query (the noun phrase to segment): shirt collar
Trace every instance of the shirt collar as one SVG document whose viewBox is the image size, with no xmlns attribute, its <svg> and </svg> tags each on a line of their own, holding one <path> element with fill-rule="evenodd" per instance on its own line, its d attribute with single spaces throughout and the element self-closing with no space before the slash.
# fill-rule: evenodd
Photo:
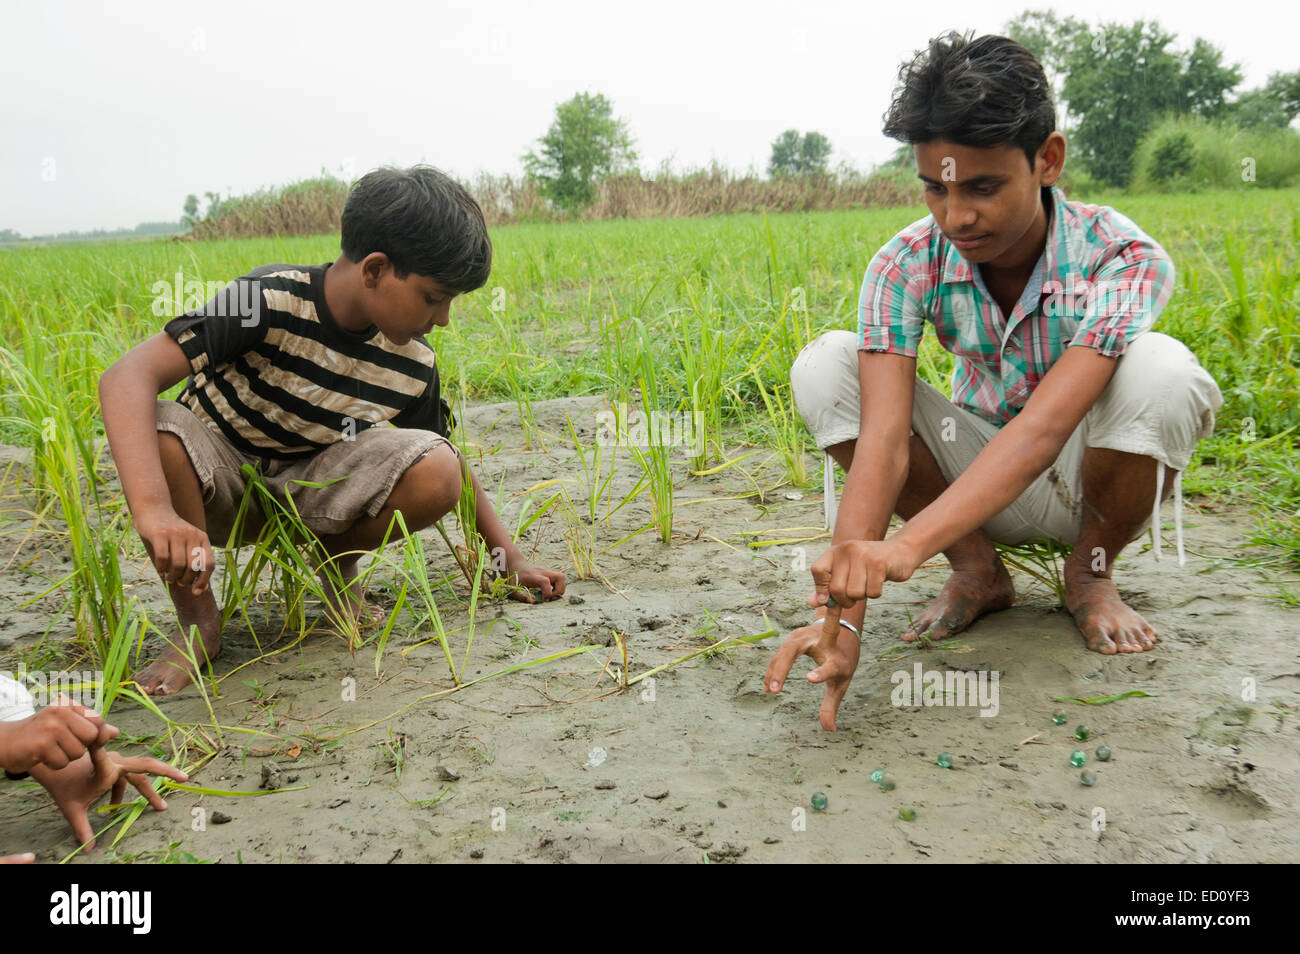
<svg viewBox="0 0 1300 954">
<path fill-rule="evenodd" d="M 1071 287 L 1066 276 L 1075 272 L 1076 278 L 1081 274 L 1078 266 L 1069 261 L 1069 244 L 1067 240 L 1066 209 L 1066 197 L 1059 187 L 1053 186 L 1043 198 L 1051 200 L 1048 207 L 1049 223 L 1045 250 L 1046 266 L 1042 275 L 1043 281 L 1059 280 L 1066 287 Z M 941 280 L 943 284 L 975 281 L 974 269 L 960 254 L 956 247 L 939 233 L 944 255 L 943 271 Z"/>
</svg>

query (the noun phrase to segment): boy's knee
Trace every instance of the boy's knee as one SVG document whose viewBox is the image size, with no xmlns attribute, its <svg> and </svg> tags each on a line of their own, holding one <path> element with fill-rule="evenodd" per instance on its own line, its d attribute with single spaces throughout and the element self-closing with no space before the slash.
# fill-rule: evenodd
<svg viewBox="0 0 1300 954">
<path fill-rule="evenodd" d="M 430 522 L 436 521 L 455 507 L 460 497 L 463 478 L 460 458 L 448 444 L 439 444 L 414 463 L 398 484 L 404 498 L 410 493 L 419 504 L 418 510 L 424 513 Z"/>
<path fill-rule="evenodd" d="M 1185 469 L 1196 443 L 1213 432 L 1216 411 L 1222 406 L 1222 397 L 1214 380 L 1183 343 L 1165 334 L 1150 331 L 1138 337 L 1126 350 L 1109 385 L 1095 409 L 1091 431 L 1106 438 L 1100 445 L 1165 460 L 1177 470 Z"/>
<path fill-rule="evenodd" d="M 825 333 L 804 347 L 791 367 L 790 380 L 795 404 L 805 424 L 821 448 L 857 437 L 860 402 L 858 394 L 857 336 L 853 332 L 838 330 Z"/>
</svg>

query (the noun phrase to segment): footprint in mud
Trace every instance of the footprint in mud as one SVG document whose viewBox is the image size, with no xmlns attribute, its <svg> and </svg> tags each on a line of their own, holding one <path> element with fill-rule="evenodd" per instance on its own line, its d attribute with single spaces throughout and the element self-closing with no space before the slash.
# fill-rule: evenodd
<svg viewBox="0 0 1300 954">
<path fill-rule="evenodd" d="M 1206 815 L 1223 821 L 1238 820 L 1255 820 L 1267 817 L 1271 811 L 1269 804 L 1244 781 L 1236 777 L 1198 787 L 1198 801 Z"/>
<path fill-rule="evenodd" d="M 1197 721 L 1197 731 L 1192 737 L 1208 741 L 1221 746 L 1238 746 L 1256 712 L 1248 706 L 1224 706 Z"/>
</svg>

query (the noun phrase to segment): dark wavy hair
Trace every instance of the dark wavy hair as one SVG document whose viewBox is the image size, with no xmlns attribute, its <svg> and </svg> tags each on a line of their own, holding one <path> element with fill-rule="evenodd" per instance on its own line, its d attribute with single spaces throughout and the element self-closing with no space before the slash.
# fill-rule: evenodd
<svg viewBox="0 0 1300 954">
<path fill-rule="evenodd" d="M 1057 124 L 1051 89 L 1040 61 L 1025 47 L 1008 37 L 989 35 L 974 38 L 951 32 L 931 40 L 928 47 L 900 68 L 893 99 L 884 117 L 884 134 L 911 145 L 941 139 L 980 149 L 1008 144 L 1022 149 L 1032 168 L 1036 152 Z"/>
<path fill-rule="evenodd" d="M 431 166 L 419 165 L 404 169 L 386 167 L 369 172 L 355 183 L 348 195 L 342 214 L 342 252 L 355 263 L 374 252 L 383 252 L 391 261 L 398 278 L 405 278 L 410 272 L 430 277 L 452 291 L 467 292 L 486 285 L 491 269 L 492 247 L 480 206 L 458 182 Z"/>
</svg>

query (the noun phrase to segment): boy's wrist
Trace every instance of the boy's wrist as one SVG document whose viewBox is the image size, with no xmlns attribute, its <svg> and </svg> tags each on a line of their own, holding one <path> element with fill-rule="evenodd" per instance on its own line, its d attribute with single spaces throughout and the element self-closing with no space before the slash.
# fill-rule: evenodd
<svg viewBox="0 0 1300 954">
<path fill-rule="evenodd" d="M 913 532 L 910 536 L 907 531 L 913 525 L 909 522 L 895 534 L 886 541 L 893 545 L 897 554 L 900 567 L 906 574 L 906 578 L 911 576 L 931 554 L 938 552 L 937 548 L 928 554 L 924 550 L 924 546 L 914 538 L 919 535 Z"/>
</svg>

